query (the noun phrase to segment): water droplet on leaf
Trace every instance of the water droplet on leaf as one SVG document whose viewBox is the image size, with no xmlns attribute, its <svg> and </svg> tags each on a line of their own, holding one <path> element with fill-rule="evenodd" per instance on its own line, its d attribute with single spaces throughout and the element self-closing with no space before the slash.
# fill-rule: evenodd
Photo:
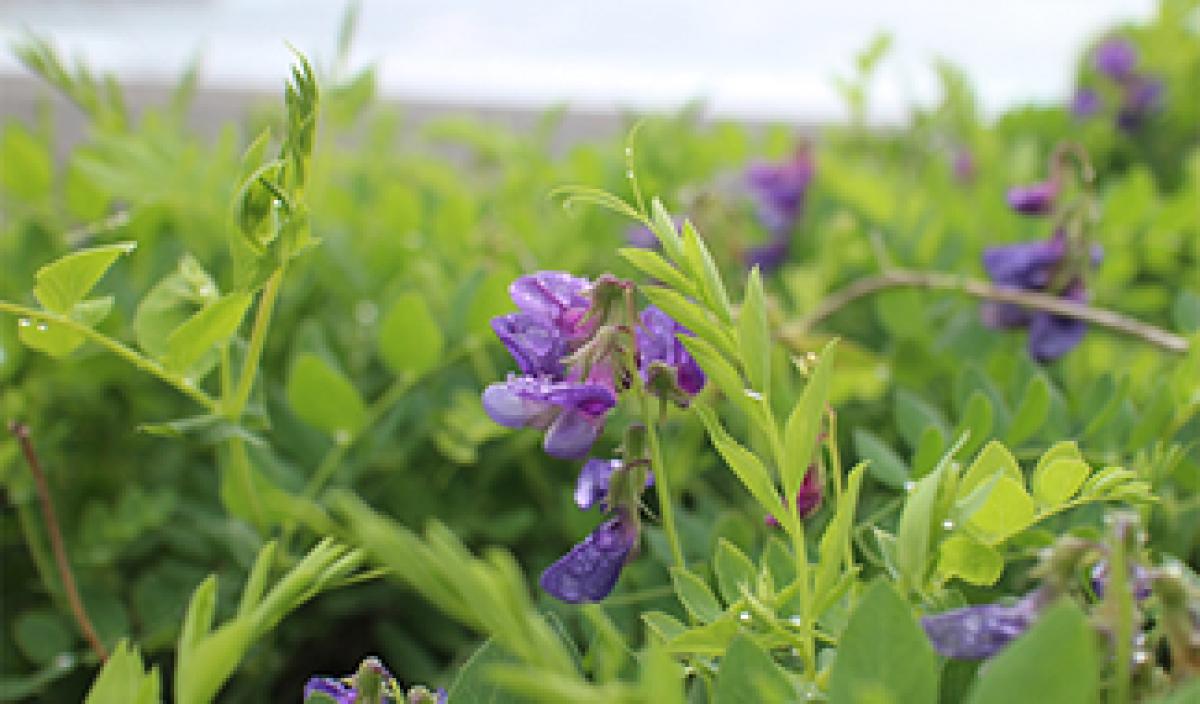
<svg viewBox="0 0 1200 704">
<path fill-rule="evenodd" d="M 743 611 L 739 613 L 739 620 L 745 623 L 749 622 L 751 619 L 751 614 L 747 611 Z"/>
<path fill-rule="evenodd" d="M 947 531 L 952 531 L 955 527 L 955 522 L 949 519 L 947 519 L 942 522 L 942 528 Z"/>
<path fill-rule="evenodd" d="M 20 318 L 17 324 L 21 327 L 28 327 L 31 325 L 31 321 L 27 318 Z"/>
<path fill-rule="evenodd" d="M 340 429 L 335 432 L 334 437 L 335 442 L 339 445 L 348 445 L 352 438 L 351 433 L 345 429 Z"/>
<path fill-rule="evenodd" d="M 909 480 L 904 482 L 903 487 L 905 492 L 911 492 L 915 489 L 916 483 L 913 481 Z"/>
<path fill-rule="evenodd" d="M 40 332 L 44 332 L 48 331 L 48 326 L 45 322 L 37 323 L 36 330 Z"/>
</svg>

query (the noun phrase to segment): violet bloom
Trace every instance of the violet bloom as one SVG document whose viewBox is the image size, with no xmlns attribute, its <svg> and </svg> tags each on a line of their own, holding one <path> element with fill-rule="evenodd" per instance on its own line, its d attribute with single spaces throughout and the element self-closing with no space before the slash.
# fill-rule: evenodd
<svg viewBox="0 0 1200 704">
<path fill-rule="evenodd" d="M 493 318 L 490 325 L 517 362 L 522 373 L 529 375 L 547 375 L 560 378 L 565 370 L 562 360 L 570 352 L 566 337 L 549 318 L 519 312 Z"/>
<path fill-rule="evenodd" d="M 1018 186 L 1010 188 L 1007 194 L 1007 201 L 1010 208 L 1019 213 L 1029 215 L 1045 215 L 1053 209 L 1058 190 L 1058 184 L 1053 180 L 1024 186 Z"/>
<path fill-rule="evenodd" d="M 561 558 L 546 569 L 541 576 L 540 585 L 547 592 L 561 601 L 574 604 L 599 601 L 612 591 L 626 562 L 638 539 L 639 531 L 636 521 L 629 519 L 624 512 L 619 512 L 617 516 L 602 524 Z"/>
<path fill-rule="evenodd" d="M 746 181 L 752 196 L 756 203 L 759 218 L 764 227 L 774 236 L 789 232 L 793 228 L 801 213 L 806 192 L 814 174 L 814 164 L 806 149 L 800 147 L 790 160 L 780 163 L 757 162 L 749 166 L 745 174 Z"/>
<path fill-rule="evenodd" d="M 998 286 L 1028 291 L 1046 291 L 1066 259 L 1066 240 L 1062 231 L 1058 231 L 1049 241 L 1022 243 L 985 249 L 983 256 L 983 264 L 989 276 Z M 1029 352 L 1036 361 L 1045 362 L 1059 358 L 1078 344 L 1086 332 L 1087 327 L 1084 321 L 1041 311 L 1028 310 L 1015 304 L 987 301 L 981 305 L 981 315 L 984 323 L 990 327 L 1000 329 L 1029 327 Z M 1085 303 L 1088 295 L 1081 282 L 1077 279 L 1070 282 L 1060 296 L 1076 302 Z M 1100 247 L 1093 247 L 1091 265 L 1098 264 L 1102 255 Z"/>
<path fill-rule="evenodd" d="M 483 393 L 482 402 L 485 410 L 494 421 L 501 425 L 512 428 L 532 427 L 546 430 L 544 449 L 549 455 L 563 459 L 579 459 L 586 455 L 602 429 L 607 412 L 616 405 L 616 396 L 611 386 L 591 382 L 553 381 L 546 377 L 510 376 L 507 381 L 490 385 Z"/>
<path fill-rule="evenodd" d="M 584 322 L 584 318 L 590 307 L 591 302 L 587 294 L 591 284 L 588 280 L 562 272 L 548 271 L 520 277 L 511 284 L 509 289 L 512 300 L 522 312 L 551 325 L 567 339 L 574 341 L 590 332 Z"/>
<path fill-rule="evenodd" d="M 1118 37 L 1113 37 L 1106 40 L 1097 47 L 1093 56 L 1094 67 L 1097 71 L 1118 82 L 1122 81 L 1130 76 L 1137 62 L 1136 50 L 1128 40 Z"/>
<path fill-rule="evenodd" d="M 802 520 L 811 516 L 819 507 L 823 498 L 823 489 L 819 471 L 811 464 L 806 473 L 801 486 L 797 491 L 796 498 L 797 515 Z M 772 515 L 767 515 L 764 522 L 773 527 L 780 527 L 778 519 Z"/>
<path fill-rule="evenodd" d="M 583 510 L 588 510 L 599 503 L 603 511 L 608 509 L 608 497 L 610 481 L 614 472 L 622 469 L 623 465 L 622 460 L 612 459 L 590 459 L 584 465 L 578 477 L 574 497 L 576 505 Z M 653 486 L 654 482 L 653 473 L 647 472 L 645 487 Z"/>
<path fill-rule="evenodd" d="M 1094 89 L 1088 88 L 1082 88 L 1075 93 L 1072 100 L 1071 107 L 1072 114 L 1077 118 L 1081 119 L 1085 119 L 1093 116 L 1099 112 L 1101 108 L 1101 100 L 1099 95 Z"/>
<path fill-rule="evenodd" d="M 652 381 L 652 365 L 658 363 L 672 369 L 676 387 L 691 397 L 702 391 L 706 378 L 703 371 L 678 338 L 677 334 L 692 335 L 691 331 L 679 324 L 655 306 L 648 306 L 640 315 L 641 324 L 636 330 L 638 365 L 648 384 Z"/>
<path fill-rule="evenodd" d="M 1035 591 L 1012 605 L 992 604 L 971 606 L 922 617 L 921 624 L 935 650 L 946 658 L 975 660 L 992 657 L 1027 630 L 1035 622 L 1044 600 L 1040 593 Z"/>
</svg>

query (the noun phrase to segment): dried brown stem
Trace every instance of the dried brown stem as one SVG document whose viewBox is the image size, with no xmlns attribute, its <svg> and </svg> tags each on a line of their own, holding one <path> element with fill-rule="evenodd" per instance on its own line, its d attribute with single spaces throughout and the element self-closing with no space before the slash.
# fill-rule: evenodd
<svg viewBox="0 0 1200 704">
<path fill-rule="evenodd" d="M 28 426 L 12 420 L 9 424 L 9 431 L 17 438 L 36 485 L 45 524 L 67 600 L 82 634 L 101 661 L 107 660 L 108 653 L 91 622 L 79 594 L 71 567 L 68 560 L 64 542 L 50 493 L 49 486 L 30 438 Z"/>
<path fill-rule="evenodd" d="M 1094 307 L 1045 293 L 998 287 L 982 281 L 936 272 L 921 272 L 894 270 L 876 276 L 860 279 L 824 298 L 808 316 L 785 327 L 784 334 L 804 334 L 854 301 L 881 291 L 894 288 L 914 288 L 955 291 L 983 299 L 1013 304 L 1085 321 L 1123 334 L 1139 338 L 1168 351 L 1182 354 L 1188 352 L 1189 344 L 1185 338 L 1149 324 L 1109 310 Z"/>
</svg>

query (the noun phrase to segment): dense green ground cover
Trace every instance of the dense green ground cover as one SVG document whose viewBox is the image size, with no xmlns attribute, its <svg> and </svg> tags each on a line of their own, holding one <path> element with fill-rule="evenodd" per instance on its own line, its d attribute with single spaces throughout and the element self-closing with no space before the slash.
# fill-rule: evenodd
<svg viewBox="0 0 1200 704">
<path fill-rule="evenodd" d="M 0 700 L 81 701 L 109 655 L 89 701 L 297 701 L 309 676 L 351 674 L 365 656 L 378 655 L 401 684 L 448 688 L 450 701 L 573 701 L 1194 701 L 1200 654 L 1200 144 L 1200 5 L 1164 0 L 1154 23 L 1117 29 L 1079 58 L 1079 95 L 1068 105 L 1018 108 L 990 121 L 978 115 L 967 76 L 938 64 L 944 99 L 896 130 L 867 128 L 871 78 L 887 42 L 873 43 L 842 83 L 853 118 L 812 135 L 699 120 L 695 111 L 634 121 L 628 138 L 551 149 L 557 114 L 522 134 L 458 119 L 406 130 L 401 111 L 374 103 L 372 73 L 297 64 L 283 103 L 204 141 L 185 127 L 190 79 L 169 104 L 131 118 L 112 82 L 61 65 L 50 47 L 34 40 L 17 51 L 91 120 L 87 139 L 62 162 L 52 158 L 53 119 L 4 123 L 0 139 L 0 415 L 14 426 L 1 440 Z M 513 311 L 509 284 L 542 269 L 635 282 L 634 305 L 652 303 L 692 330 L 685 351 L 708 375 L 698 395 L 662 385 L 622 341 L 609 361 L 632 374 L 592 454 L 654 470 L 654 489 L 627 481 L 609 494 L 610 511 L 640 528 L 612 593 L 583 607 L 556 601 L 534 579 L 602 521 L 572 504 L 581 461 L 547 456 L 537 429 L 508 430 L 488 417 L 479 395 L 518 369 L 490 322 Z M 1005 199 L 1010 187 L 1055 182 L 1048 215 L 1021 215 Z M 797 203 L 743 174 L 753 162 L 795 171 Z M 1003 263 L 1049 256 L 1038 284 L 1005 279 Z M 1063 251 L 995 255 L 993 247 L 1051 240 L 1060 229 Z M 633 341 L 623 298 L 604 312 L 617 340 Z M 1109 54 L 1113 35 L 1135 50 L 1131 68 Z M 1007 314 L 1026 318 L 1013 330 L 995 329 Z M 72 569 L 61 571 L 56 536 Z"/>
</svg>

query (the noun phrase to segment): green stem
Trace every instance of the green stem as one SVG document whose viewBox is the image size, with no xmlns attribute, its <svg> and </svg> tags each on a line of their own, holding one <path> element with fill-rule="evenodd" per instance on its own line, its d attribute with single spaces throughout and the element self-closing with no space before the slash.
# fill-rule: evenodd
<svg viewBox="0 0 1200 704">
<path fill-rule="evenodd" d="M 229 439 L 229 454 L 230 470 L 234 472 L 236 480 L 241 486 L 246 498 L 254 525 L 261 531 L 266 529 L 266 518 L 253 483 L 253 471 L 245 444 L 241 437 L 234 436 Z"/>
<path fill-rule="evenodd" d="M 0 311 L 32 320 L 39 320 L 62 326 L 86 337 L 132 365 L 166 383 L 206 408 L 209 412 L 216 413 L 219 408 L 218 402 L 200 389 L 184 381 L 183 377 L 167 371 L 163 366 L 116 340 L 68 317 L 56 313 L 35 309 L 5 301 L 0 300 Z"/>
<path fill-rule="evenodd" d="M 651 463 L 660 499 L 660 509 L 662 522 L 675 565 L 681 569 L 687 569 L 675 523 L 674 512 L 674 500 L 670 485 L 671 480 L 663 458 L 660 440 L 657 430 L 656 416 L 652 398 L 641 384 L 640 376 L 635 373 L 635 388 L 639 396 L 641 412 L 646 428 L 647 438 L 651 453 Z"/>
<path fill-rule="evenodd" d="M 801 606 L 801 656 L 807 671 L 812 678 L 816 676 L 816 658 L 812 610 L 811 581 L 804 525 L 797 512 L 796 504 L 794 500 L 788 502 L 788 512 L 787 531 L 791 537 L 795 554 Z"/>
<path fill-rule="evenodd" d="M 249 398 L 257 374 L 265 344 L 265 340 L 284 275 L 285 267 L 281 265 L 268 279 L 263 288 L 243 365 L 233 397 L 225 399 L 225 415 L 233 420 L 239 419 Z"/>
</svg>

